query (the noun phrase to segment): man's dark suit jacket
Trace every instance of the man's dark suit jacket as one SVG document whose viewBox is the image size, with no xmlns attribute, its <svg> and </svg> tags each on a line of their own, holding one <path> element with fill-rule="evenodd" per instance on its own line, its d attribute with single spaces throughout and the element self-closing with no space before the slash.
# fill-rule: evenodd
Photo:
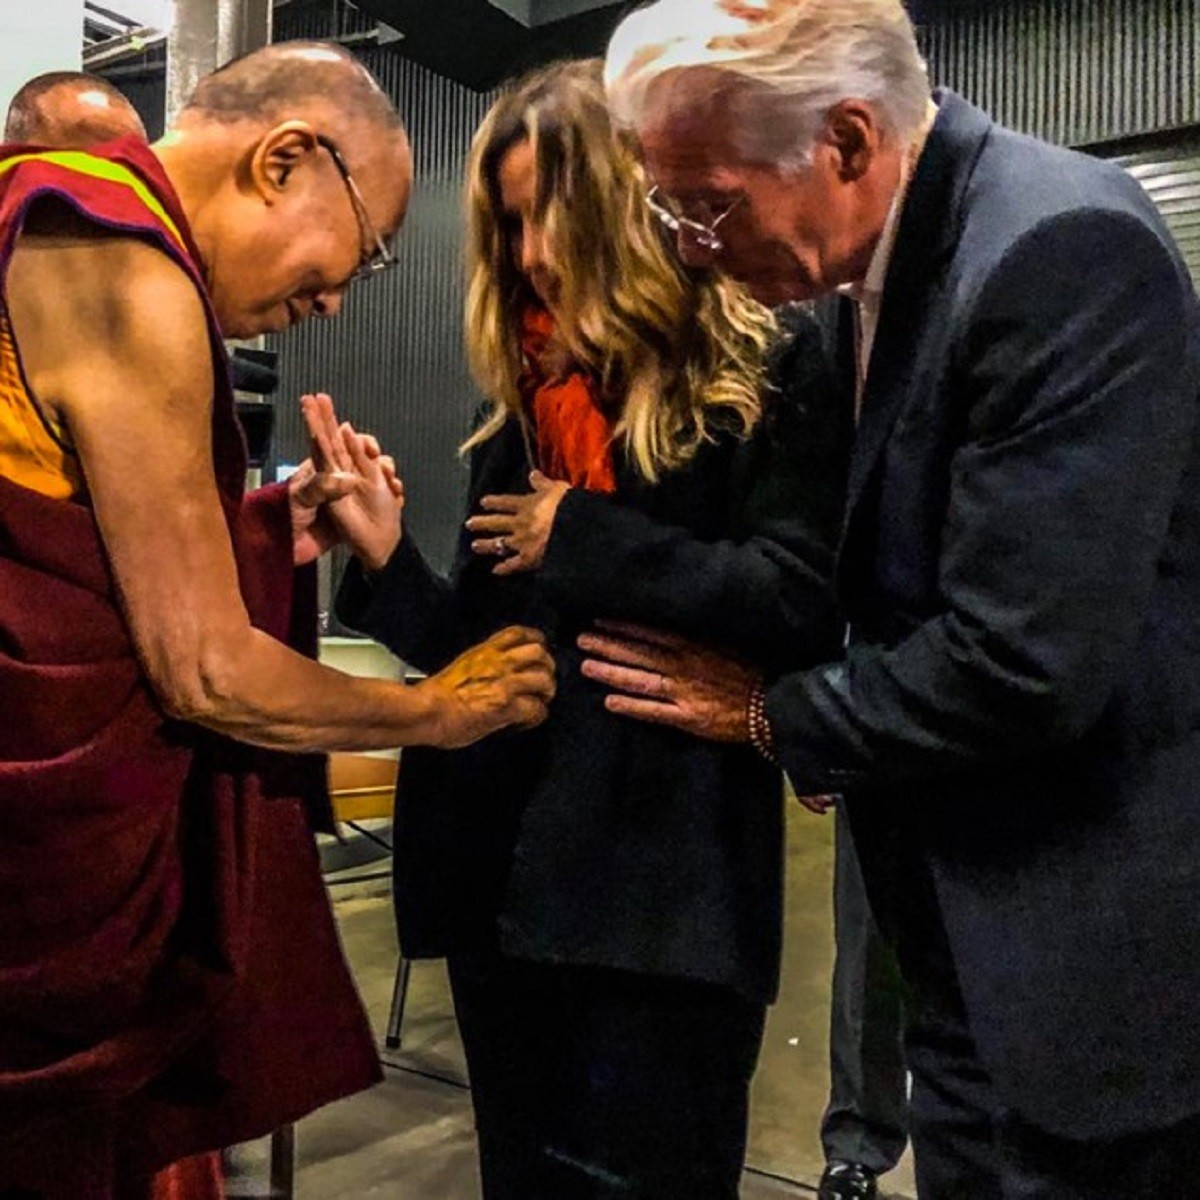
<svg viewBox="0 0 1200 1200">
<path fill-rule="evenodd" d="M 848 792 L 856 827 L 902 826 L 930 871 L 979 1054 L 1005 1102 L 1028 1120 L 1062 1136 L 1101 1137 L 1162 1126 L 1200 1110 L 1200 473 L 1197 466 L 1198 320 L 1195 292 L 1168 233 L 1141 188 L 1117 168 L 1010 133 L 952 93 L 939 93 L 939 116 L 914 175 L 887 278 L 853 459 L 837 579 L 854 634 L 844 662 L 784 678 L 767 696 L 784 763 L 799 791 Z M 880 855 L 863 865 L 878 884 L 889 872 Z"/>
</svg>

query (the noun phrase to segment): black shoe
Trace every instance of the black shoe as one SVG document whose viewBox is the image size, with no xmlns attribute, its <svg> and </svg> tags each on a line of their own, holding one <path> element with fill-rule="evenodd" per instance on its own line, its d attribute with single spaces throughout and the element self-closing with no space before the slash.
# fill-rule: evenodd
<svg viewBox="0 0 1200 1200">
<path fill-rule="evenodd" d="M 820 1181 L 817 1200 L 876 1200 L 878 1194 L 875 1174 L 862 1165 L 838 1160 L 833 1160 L 827 1164 Z"/>
</svg>

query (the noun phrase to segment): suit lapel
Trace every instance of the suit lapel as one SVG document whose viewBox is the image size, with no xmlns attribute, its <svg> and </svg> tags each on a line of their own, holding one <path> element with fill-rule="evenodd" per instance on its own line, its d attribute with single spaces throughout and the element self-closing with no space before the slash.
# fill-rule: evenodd
<svg viewBox="0 0 1200 1200">
<path fill-rule="evenodd" d="M 849 474 L 846 527 L 848 532 L 899 414 L 911 394 L 911 383 L 925 326 L 939 320 L 940 295 L 944 269 L 958 241 L 963 194 L 991 123 L 987 116 L 952 93 L 942 90 L 935 94 L 940 112 L 913 174 L 884 287 L 881 309 L 861 408 Z"/>
</svg>

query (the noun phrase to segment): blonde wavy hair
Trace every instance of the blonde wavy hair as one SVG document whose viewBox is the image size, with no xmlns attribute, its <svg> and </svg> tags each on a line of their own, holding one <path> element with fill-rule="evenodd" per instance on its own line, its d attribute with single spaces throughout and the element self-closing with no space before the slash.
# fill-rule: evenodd
<svg viewBox="0 0 1200 1200">
<path fill-rule="evenodd" d="M 523 371 L 522 320 L 527 307 L 538 302 L 511 253 L 498 182 L 499 164 L 511 149 L 528 140 L 537 169 L 536 214 L 562 287 L 552 307 L 562 359 L 593 376 L 617 417 L 615 432 L 641 476 L 650 481 L 686 463 L 720 430 L 747 437 L 760 419 L 765 356 L 776 329 L 771 314 L 734 283 L 717 273 L 686 268 L 677 258 L 644 199 L 649 186 L 631 136 L 610 121 L 602 80 L 602 64 L 599 59 L 556 64 L 528 75 L 509 88 L 493 106 L 475 135 L 470 156 L 466 197 L 468 232 L 467 347 L 473 376 L 494 406 L 489 418 L 463 447 L 464 452 L 493 436 L 512 415 L 525 422 L 518 380 Z"/>
</svg>

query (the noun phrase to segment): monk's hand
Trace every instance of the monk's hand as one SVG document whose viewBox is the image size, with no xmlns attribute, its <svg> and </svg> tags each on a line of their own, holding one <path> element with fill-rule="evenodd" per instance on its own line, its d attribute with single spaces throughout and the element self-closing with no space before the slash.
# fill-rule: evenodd
<svg viewBox="0 0 1200 1200">
<path fill-rule="evenodd" d="M 338 478 L 351 477 L 355 484 L 331 499 L 326 510 L 318 518 L 318 527 L 328 527 L 331 543 L 346 542 L 368 570 L 377 572 L 387 563 L 401 541 L 404 488 L 391 457 L 383 454 L 375 437 L 357 432 L 348 422 L 339 423 L 330 397 L 325 394 L 304 395 L 301 404 L 312 447 L 314 464 Z"/>
<path fill-rule="evenodd" d="M 445 749 L 465 746 L 508 726 L 530 728 L 544 721 L 555 692 L 555 666 L 540 632 L 522 627 L 509 627 L 464 653 L 444 670 L 418 686 L 428 691 L 435 706 L 435 727 L 438 731 L 436 745 Z"/>
<path fill-rule="evenodd" d="M 551 480 L 536 469 L 529 477 L 531 492 L 524 495 L 486 495 L 479 502 L 483 512 L 468 519 L 464 525 L 475 537 L 470 547 L 475 554 L 498 558 L 492 574 L 503 575 L 535 570 L 542 565 L 558 507 L 570 486 L 566 482 Z"/>
<path fill-rule="evenodd" d="M 605 707 L 612 713 L 676 728 L 702 738 L 727 743 L 749 743 L 749 710 L 751 694 L 762 678 L 758 672 L 735 658 L 671 634 L 623 623 L 601 622 L 594 632 L 583 633 L 577 643 L 587 655 L 581 670 L 586 677 L 613 690 L 605 699 Z"/>
<path fill-rule="evenodd" d="M 358 485 L 353 475 L 318 470 L 313 461 L 308 459 L 298 467 L 288 480 L 288 492 L 293 538 L 293 565 L 300 566 L 313 562 L 338 541 L 338 536 L 327 515 L 327 505 L 354 490 Z"/>
</svg>

